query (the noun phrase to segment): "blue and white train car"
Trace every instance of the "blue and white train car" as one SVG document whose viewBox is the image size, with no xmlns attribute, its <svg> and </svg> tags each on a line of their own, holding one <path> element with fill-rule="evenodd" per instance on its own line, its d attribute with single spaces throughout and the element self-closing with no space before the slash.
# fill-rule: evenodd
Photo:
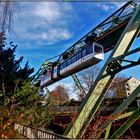
<svg viewBox="0 0 140 140">
<path fill-rule="evenodd" d="M 64 62 L 60 64 L 60 75 L 65 76 L 67 76 L 74 73 L 78 72 L 78 71 L 86 68 L 95 64 L 104 59 L 104 55 L 103 46 L 97 43 L 92 43 L 94 44 L 88 45 L 85 47 L 83 49 L 72 56 L 64 61 Z"/>
<path fill-rule="evenodd" d="M 65 60 L 61 63 L 56 66 L 51 68 L 45 75 L 43 75 L 40 81 L 40 86 L 43 87 L 48 86 L 57 81 L 72 74 L 84 69 L 88 67 L 98 63 L 100 61 L 104 59 L 104 55 L 103 46 L 97 43 L 92 43 L 94 44 L 89 44 L 83 48 L 83 49 L 76 53 L 71 56 Z"/>
<path fill-rule="evenodd" d="M 52 78 L 53 74 L 51 69 L 50 71 L 46 72 L 46 74 L 45 74 L 41 77 L 40 84 L 41 87 L 44 87 L 53 83 L 53 76 Z"/>
</svg>

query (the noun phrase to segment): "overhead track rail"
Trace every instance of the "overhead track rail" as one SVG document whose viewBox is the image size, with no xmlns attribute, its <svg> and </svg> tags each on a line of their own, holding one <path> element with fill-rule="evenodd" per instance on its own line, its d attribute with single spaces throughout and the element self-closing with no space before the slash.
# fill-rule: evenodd
<svg viewBox="0 0 140 140">
<path fill-rule="evenodd" d="M 32 84 L 40 86 L 40 81 L 43 76 L 44 76 L 43 73 L 45 73 L 51 69 L 53 65 L 54 66 L 59 65 L 63 63 L 65 61 L 64 56 L 67 55 L 72 52 L 73 57 L 78 52 L 79 52 L 83 50 L 83 48 L 89 46 L 87 45 L 90 41 L 90 43 L 94 43 L 95 42 L 103 46 L 104 53 L 105 53 L 113 49 L 118 40 L 121 35 L 136 9 L 137 5 L 135 2 L 131 1 L 129 1 L 123 6 L 106 19 L 92 30 L 83 37 L 78 41 L 70 47 L 64 52 L 62 54 L 58 55 L 56 61 L 52 62 L 49 62 L 48 60 L 44 62 L 38 72 L 35 75 Z M 95 64 L 99 62 L 100 60 L 96 62 L 86 66 L 84 66 L 76 70 L 68 72 L 66 70 L 66 72 L 63 77 L 57 72 L 59 78 L 55 78 L 58 80 L 53 80 L 49 83 L 47 84 L 43 84 L 43 86 L 41 87 L 47 86 L 72 74 L 90 66 Z"/>
</svg>

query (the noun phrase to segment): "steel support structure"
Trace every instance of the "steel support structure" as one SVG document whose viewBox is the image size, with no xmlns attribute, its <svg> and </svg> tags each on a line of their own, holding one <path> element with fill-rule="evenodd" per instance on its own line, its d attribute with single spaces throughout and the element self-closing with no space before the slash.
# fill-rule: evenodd
<svg viewBox="0 0 140 140">
<path fill-rule="evenodd" d="M 131 116 L 128 120 L 129 121 L 124 122 L 126 123 L 122 125 L 110 138 L 111 139 L 117 139 L 124 134 L 124 133 L 136 120 L 140 118 L 140 108 L 138 108 Z M 139 91 L 140 93 L 140 90 Z"/>
<path fill-rule="evenodd" d="M 140 84 L 130 95 L 121 105 L 117 107 L 117 108 L 112 114 L 112 116 L 116 114 L 119 114 L 123 112 L 133 100 L 137 97 L 140 92 Z M 105 138 L 108 138 L 109 136 L 110 129 L 113 122 L 114 121 L 116 120 L 108 120 L 107 122 L 103 122 L 105 123 L 101 125 L 99 129 L 99 133 L 103 133 L 103 132 L 106 127 L 106 131 Z"/>
<path fill-rule="evenodd" d="M 114 70 L 108 71 L 109 66 L 113 60 L 114 59 L 128 52 L 134 40 L 137 36 L 139 32 L 140 26 L 140 4 L 136 9 L 130 20 L 127 25 L 125 29 L 121 35 L 118 41 L 110 55 L 99 74 L 96 79 L 94 85 L 92 85 L 81 107 L 81 109 L 79 115 L 76 120 L 74 124 L 68 133 L 67 136 L 73 138 L 81 138 L 85 131 L 89 123 L 90 123 L 98 109 L 105 95 L 105 94 L 109 87 L 111 82 L 114 77 L 116 73 L 115 74 Z M 103 75 L 107 75 L 105 76 L 103 78 Z"/>
<path fill-rule="evenodd" d="M 75 74 L 71 75 L 71 76 L 75 83 L 80 92 L 79 96 L 83 97 L 83 99 L 86 95 L 85 89 L 83 87 L 78 78 L 76 74 Z"/>
</svg>

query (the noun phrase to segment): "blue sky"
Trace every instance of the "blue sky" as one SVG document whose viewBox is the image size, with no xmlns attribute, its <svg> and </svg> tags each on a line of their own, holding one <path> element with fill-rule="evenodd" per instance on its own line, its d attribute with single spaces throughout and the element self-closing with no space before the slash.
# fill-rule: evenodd
<svg viewBox="0 0 140 140">
<path fill-rule="evenodd" d="M 14 32 L 9 34 L 8 39 L 14 41 L 18 46 L 16 54 L 16 57 L 24 56 L 24 60 L 23 64 L 28 60 L 30 66 L 35 68 L 35 72 L 37 71 L 43 62 L 45 60 L 53 56 L 60 54 L 92 29 L 98 25 L 102 21 L 121 6 L 125 3 L 123 2 L 20 2 L 20 8 L 17 13 L 14 19 L 13 30 Z M 135 68 L 135 73 L 133 69 L 126 74 L 132 73 L 135 77 L 137 76 L 140 80 L 140 76 L 138 73 L 138 69 Z M 72 84 L 71 79 L 67 79 L 67 83 Z M 138 46 L 138 43 L 135 44 Z"/>
</svg>

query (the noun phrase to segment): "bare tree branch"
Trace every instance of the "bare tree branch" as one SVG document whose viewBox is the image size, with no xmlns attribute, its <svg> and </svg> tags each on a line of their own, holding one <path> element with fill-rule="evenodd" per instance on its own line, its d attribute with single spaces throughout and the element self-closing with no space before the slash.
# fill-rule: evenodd
<svg viewBox="0 0 140 140">
<path fill-rule="evenodd" d="M 7 1 L 0 1 L 0 32 L 5 32 L 6 30 L 10 31 L 12 30 L 12 26 L 14 17 L 14 15 L 16 12 L 17 7 L 18 3 L 17 2 Z"/>
</svg>

